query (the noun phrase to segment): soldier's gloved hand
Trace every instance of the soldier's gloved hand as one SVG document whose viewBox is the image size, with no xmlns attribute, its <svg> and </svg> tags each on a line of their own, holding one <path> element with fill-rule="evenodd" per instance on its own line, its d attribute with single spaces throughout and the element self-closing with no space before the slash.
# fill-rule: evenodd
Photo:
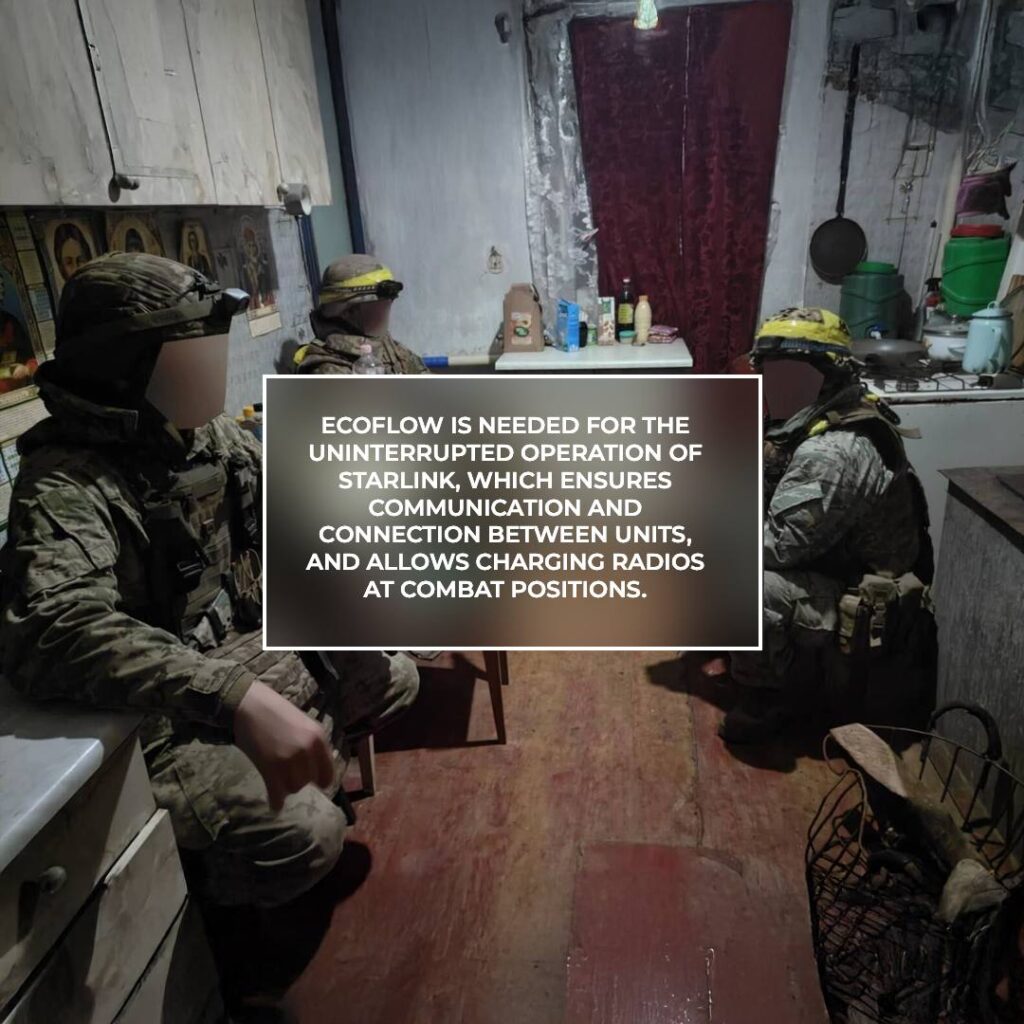
<svg viewBox="0 0 1024 1024">
<path fill-rule="evenodd" d="M 251 685 L 235 712 L 233 726 L 235 743 L 252 761 L 265 781 L 270 805 L 273 810 L 280 809 L 286 796 L 299 790 L 310 782 L 325 789 L 333 780 L 333 762 L 326 737 L 317 723 L 271 688 L 257 681 Z"/>
</svg>

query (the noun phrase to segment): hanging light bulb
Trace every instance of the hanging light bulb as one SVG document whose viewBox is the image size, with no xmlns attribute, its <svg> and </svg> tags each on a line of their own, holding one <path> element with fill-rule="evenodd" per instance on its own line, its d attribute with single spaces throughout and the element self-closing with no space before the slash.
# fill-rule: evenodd
<svg viewBox="0 0 1024 1024">
<path fill-rule="evenodd" d="M 655 0 L 638 0 L 637 7 L 637 12 L 634 22 L 635 28 L 639 30 L 649 30 L 657 28 L 659 22 L 657 9 Z"/>
</svg>

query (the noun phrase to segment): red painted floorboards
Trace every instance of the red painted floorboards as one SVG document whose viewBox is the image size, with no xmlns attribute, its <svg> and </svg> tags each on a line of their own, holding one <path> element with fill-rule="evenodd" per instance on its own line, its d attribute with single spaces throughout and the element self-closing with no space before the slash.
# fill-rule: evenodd
<svg viewBox="0 0 1024 1024">
<path fill-rule="evenodd" d="M 514 653 L 510 654 L 511 685 L 505 689 L 508 746 L 494 746 L 487 686 L 441 670 L 426 673 L 419 705 L 378 742 L 378 795 L 360 802 L 349 866 L 362 857 L 365 880 L 331 910 L 326 931 L 302 933 L 317 947 L 282 999 L 287 1018 L 301 1024 L 603 1024 L 821 1024 L 825 1019 L 811 953 L 801 858 L 807 826 L 832 776 L 818 759 L 787 750 L 768 752 L 745 764 L 724 748 L 716 736 L 721 692 L 665 655 L 632 653 Z M 304 924 L 294 921 L 279 934 L 300 934 Z"/>
</svg>

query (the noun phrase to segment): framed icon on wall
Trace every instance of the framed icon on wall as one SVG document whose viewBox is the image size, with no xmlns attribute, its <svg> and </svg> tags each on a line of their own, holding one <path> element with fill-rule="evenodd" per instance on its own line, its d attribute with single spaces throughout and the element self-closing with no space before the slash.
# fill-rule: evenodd
<svg viewBox="0 0 1024 1024">
<path fill-rule="evenodd" d="M 212 280 L 218 280 L 215 262 L 211 255 L 211 251 L 205 227 L 201 221 L 193 219 L 182 222 L 179 249 L 179 261 Z"/>
<path fill-rule="evenodd" d="M 156 218 L 152 214 L 122 211 L 106 213 L 107 238 L 109 245 L 109 251 L 136 252 L 143 252 L 159 256 L 166 255 Z"/>
<path fill-rule="evenodd" d="M 99 216 L 84 212 L 66 213 L 48 211 L 31 216 L 32 225 L 46 268 L 54 304 L 58 302 L 64 284 L 77 270 L 106 250 Z"/>
</svg>

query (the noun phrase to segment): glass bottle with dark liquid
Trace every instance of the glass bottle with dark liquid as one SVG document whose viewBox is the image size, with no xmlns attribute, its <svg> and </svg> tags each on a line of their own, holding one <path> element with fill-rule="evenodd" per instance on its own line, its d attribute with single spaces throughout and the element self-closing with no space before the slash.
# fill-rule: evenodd
<svg viewBox="0 0 1024 1024">
<path fill-rule="evenodd" d="M 620 342 L 624 340 L 622 336 L 624 332 L 630 332 L 625 341 L 632 341 L 632 335 L 635 330 L 635 295 L 632 285 L 631 278 L 624 278 L 622 289 L 617 301 L 616 337 Z"/>
</svg>

